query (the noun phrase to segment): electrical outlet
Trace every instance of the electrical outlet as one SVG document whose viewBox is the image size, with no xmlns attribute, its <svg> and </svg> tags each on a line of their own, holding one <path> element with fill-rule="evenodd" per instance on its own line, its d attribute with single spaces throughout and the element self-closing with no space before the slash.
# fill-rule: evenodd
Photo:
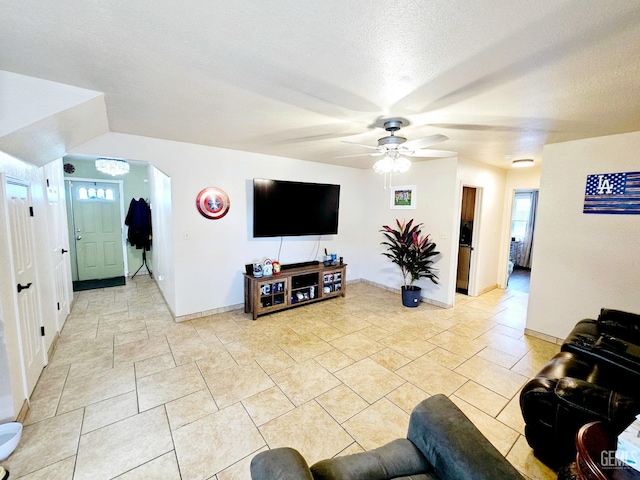
<svg viewBox="0 0 640 480">
<path fill-rule="evenodd" d="M 447 237 L 447 233 L 443 232 L 441 233 L 440 234 L 440 239 L 445 240 L 446 240 L 448 236 Z"/>
</svg>

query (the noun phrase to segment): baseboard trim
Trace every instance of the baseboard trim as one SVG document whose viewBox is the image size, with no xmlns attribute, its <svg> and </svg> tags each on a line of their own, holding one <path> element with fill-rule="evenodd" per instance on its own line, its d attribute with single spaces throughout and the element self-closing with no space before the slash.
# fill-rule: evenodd
<svg viewBox="0 0 640 480">
<path fill-rule="evenodd" d="M 496 283 L 495 285 L 487 287 L 479 291 L 477 296 L 480 296 L 493 290 L 499 288 L 499 287 Z"/>
<path fill-rule="evenodd" d="M 48 350 L 47 355 L 47 364 L 50 359 L 51 359 L 56 348 L 60 337 L 60 332 L 56 332 L 51 344 Z"/>
<path fill-rule="evenodd" d="M 561 346 L 564 341 L 564 339 L 556 337 L 539 332 L 526 328 L 524 330 L 525 335 L 526 335 L 553 343 Z"/>
<path fill-rule="evenodd" d="M 244 304 L 235 304 L 227 306 L 201 312 L 197 312 L 190 314 L 179 316 L 173 315 L 176 322 L 181 322 L 196 319 L 207 316 L 212 315 L 218 314 L 240 309 L 244 309 Z"/>
<path fill-rule="evenodd" d="M 28 401 L 28 400 L 25 399 L 21 409 L 16 418 L 16 422 L 18 422 L 24 424 L 24 420 L 25 421 L 27 416 L 30 409 L 30 405 Z"/>
<path fill-rule="evenodd" d="M 361 279 L 362 282 L 382 289 L 396 293 L 401 294 L 401 289 L 387 286 L 382 284 L 365 279 Z M 431 299 L 427 297 L 421 296 L 421 302 L 436 306 L 447 309 L 452 308 L 454 304 L 449 304 Z"/>
</svg>

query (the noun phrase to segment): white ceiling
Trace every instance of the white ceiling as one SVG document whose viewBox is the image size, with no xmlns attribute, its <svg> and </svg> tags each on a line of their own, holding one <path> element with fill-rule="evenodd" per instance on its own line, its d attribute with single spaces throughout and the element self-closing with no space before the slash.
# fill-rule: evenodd
<svg viewBox="0 0 640 480">
<path fill-rule="evenodd" d="M 104 92 L 111 131 L 366 168 L 376 160 L 368 156 L 340 159 L 336 156 L 370 152 L 340 140 L 373 144 L 387 132 L 373 126 L 381 118 L 402 116 L 412 123 L 400 133 L 411 139 L 440 132 L 451 139 L 433 148 L 457 151 L 462 157 L 504 167 L 510 165 L 505 155 L 540 159 L 542 144 L 640 130 L 640 3 L 636 0 L 433 0 L 405 0 L 399 3 L 379 0 L 224 0 L 157 0 L 153 2 L 93 0 L 1 0 L 0 69 Z"/>
</svg>

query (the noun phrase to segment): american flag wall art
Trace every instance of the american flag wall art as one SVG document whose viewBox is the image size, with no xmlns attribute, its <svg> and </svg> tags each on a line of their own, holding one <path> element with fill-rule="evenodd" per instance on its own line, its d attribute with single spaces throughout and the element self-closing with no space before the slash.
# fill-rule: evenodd
<svg viewBox="0 0 640 480">
<path fill-rule="evenodd" d="M 623 173 L 593 174 L 587 176 L 583 213 L 606 214 L 640 214 L 640 172 L 627 172 Z"/>
</svg>

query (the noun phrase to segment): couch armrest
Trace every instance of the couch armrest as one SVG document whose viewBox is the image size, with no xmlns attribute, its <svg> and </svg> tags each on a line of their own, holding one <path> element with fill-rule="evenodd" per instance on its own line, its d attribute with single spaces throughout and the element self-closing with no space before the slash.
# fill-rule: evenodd
<svg viewBox="0 0 640 480">
<path fill-rule="evenodd" d="M 408 439 L 414 443 L 433 467 L 438 477 L 444 480 L 451 479 L 500 480 L 517 479 L 522 480 L 522 476 L 488 440 L 450 399 L 440 393 L 425 400 L 416 406 L 411 415 L 409 426 Z"/>
<path fill-rule="evenodd" d="M 589 382 L 568 377 L 559 379 L 555 388 L 555 393 L 560 402 L 574 411 L 581 412 L 584 423 L 598 420 L 605 421 L 615 426 L 624 426 L 632 421 L 635 416 L 640 410 L 640 402 L 630 397 Z"/>
<path fill-rule="evenodd" d="M 296 449 L 286 448 L 277 448 L 261 452 L 254 456 L 251 461 L 250 468 L 251 476 L 252 480 L 314 480 L 306 462 L 302 456 Z"/>
<path fill-rule="evenodd" d="M 320 461 L 310 467 L 315 480 L 359 480 L 363 479 L 372 480 L 387 480 L 391 478 L 397 478 L 416 475 L 434 470 L 413 443 L 406 439 L 397 439 L 381 447 L 369 451 Z"/>
</svg>

